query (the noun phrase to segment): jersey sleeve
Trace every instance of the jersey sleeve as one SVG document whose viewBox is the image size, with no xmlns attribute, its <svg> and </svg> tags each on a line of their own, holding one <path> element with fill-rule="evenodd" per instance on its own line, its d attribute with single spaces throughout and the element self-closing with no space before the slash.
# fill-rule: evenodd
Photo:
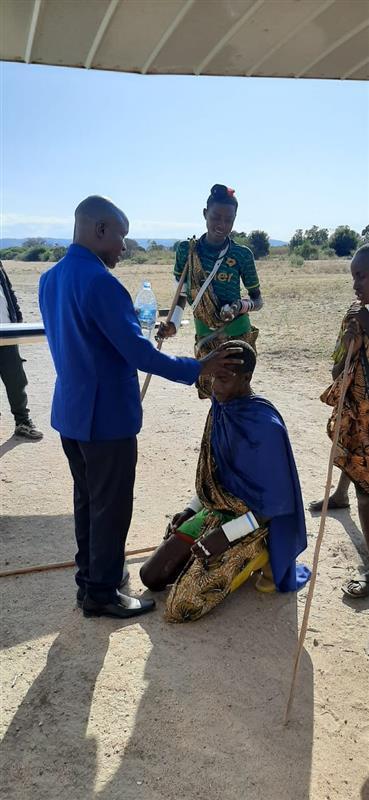
<svg viewBox="0 0 369 800">
<path fill-rule="evenodd" d="M 175 261 L 174 268 L 173 272 L 175 280 L 178 282 L 181 276 L 187 261 L 189 250 L 189 245 L 188 241 L 180 242 L 177 248 Z"/>
<path fill-rule="evenodd" d="M 248 291 L 253 290 L 260 289 L 260 285 L 255 263 L 254 257 L 252 251 L 246 247 L 242 247 L 242 262 L 240 272 L 241 279 L 244 286 Z"/>
</svg>

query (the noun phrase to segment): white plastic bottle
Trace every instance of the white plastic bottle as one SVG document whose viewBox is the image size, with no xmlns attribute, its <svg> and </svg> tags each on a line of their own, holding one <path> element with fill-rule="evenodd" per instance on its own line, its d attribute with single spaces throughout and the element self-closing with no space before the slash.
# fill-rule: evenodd
<svg viewBox="0 0 369 800">
<path fill-rule="evenodd" d="M 147 338 L 150 339 L 155 326 L 158 308 L 156 298 L 149 281 L 144 281 L 136 297 L 134 305 L 137 316 L 140 323 L 143 335 Z"/>
</svg>

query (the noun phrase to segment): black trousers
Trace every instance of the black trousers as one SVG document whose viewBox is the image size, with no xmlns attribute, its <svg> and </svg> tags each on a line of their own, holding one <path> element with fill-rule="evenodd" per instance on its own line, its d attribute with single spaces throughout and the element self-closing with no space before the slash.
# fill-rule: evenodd
<svg viewBox="0 0 369 800">
<path fill-rule="evenodd" d="M 5 387 L 11 411 L 15 419 L 16 425 L 28 422 L 30 413 L 27 407 L 28 401 L 27 395 L 25 390 L 27 385 L 27 378 L 23 366 L 23 362 L 19 352 L 18 346 L 14 345 L 0 346 L 0 375 Z"/>
<path fill-rule="evenodd" d="M 74 482 L 74 514 L 77 545 L 76 563 L 78 568 L 76 575 L 76 583 L 85 589 L 90 596 L 103 603 L 112 601 L 122 579 L 125 543 L 131 521 L 133 505 L 133 494 L 137 456 L 137 437 L 116 440 L 84 442 L 61 437 L 63 449 L 68 459 Z"/>
</svg>

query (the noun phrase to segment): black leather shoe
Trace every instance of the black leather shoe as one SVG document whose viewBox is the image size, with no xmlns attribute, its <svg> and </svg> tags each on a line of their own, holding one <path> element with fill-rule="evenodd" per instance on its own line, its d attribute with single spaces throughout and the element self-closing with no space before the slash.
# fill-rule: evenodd
<svg viewBox="0 0 369 800">
<path fill-rule="evenodd" d="M 84 588 L 78 586 L 76 597 L 76 604 L 78 608 L 82 608 L 84 598 L 86 592 Z M 122 588 L 128 583 L 130 576 L 128 569 L 124 566 L 122 578 L 119 588 Z"/>
<path fill-rule="evenodd" d="M 151 611 L 155 608 L 155 601 L 152 599 L 138 599 L 127 596 L 117 592 L 116 596 L 117 600 L 113 602 L 102 604 L 94 600 L 86 594 L 82 604 L 84 617 L 97 617 L 104 616 L 125 619 L 142 615 Z"/>
<path fill-rule="evenodd" d="M 78 587 L 76 597 L 76 603 L 78 608 L 82 608 L 83 602 L 85 595 L 85 589 L 81 587 Z"/>
<path fill-rule="evenodd" d="M 129 580 L 130 576 L 130 574 L 126 566 L 124 566 L 123 571 L 122 579 L 120 584 L 120 588 L 123 588 Z"/>
</svg>

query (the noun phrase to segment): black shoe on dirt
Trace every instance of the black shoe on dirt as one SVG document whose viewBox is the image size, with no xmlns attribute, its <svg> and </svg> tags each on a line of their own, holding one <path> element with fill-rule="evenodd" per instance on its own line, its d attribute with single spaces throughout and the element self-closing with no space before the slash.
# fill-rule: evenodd
<svg viewBox="0 0 369 800">
<path fill-rule="evenodd" d="M 15 436 L 35 441 L 41 440 L 43 438 L 43 434 L 41 431 L 37 430 L 33 422 L 30 420 L 27 422 L 16 425 L 14 434 Z"/>
</svg>

